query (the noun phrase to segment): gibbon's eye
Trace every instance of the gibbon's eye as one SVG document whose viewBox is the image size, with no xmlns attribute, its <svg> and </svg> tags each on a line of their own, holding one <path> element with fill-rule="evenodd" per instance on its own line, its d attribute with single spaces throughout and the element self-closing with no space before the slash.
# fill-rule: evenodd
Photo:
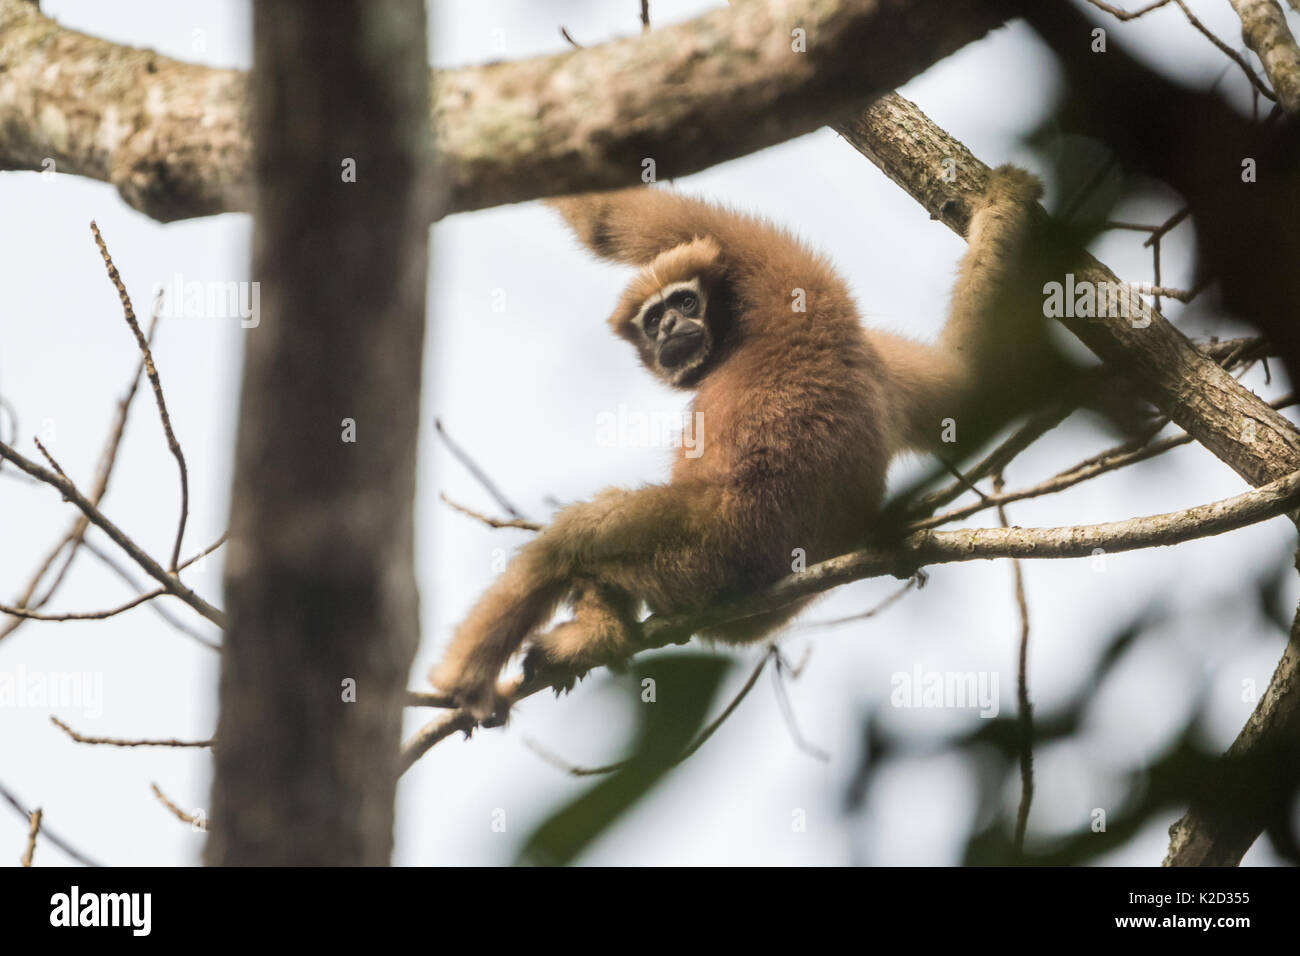
<svg viewBox="0 0 1300 956">
<path fill-rule="evenodd" d="M 683 312 L 687 314 L 693 313 L 697 305 L 697 301 L 695 295 L 687 294 L 680 301 L 680 307 Z"/>
<path fill-rule="evenodd" d="M 645 333 L 649 336 L 653 337 L 657 335 L 658 329 L 660 322 L 660 315 L 657 313 L 646 316 L 643 325 Z"/>
</svg>

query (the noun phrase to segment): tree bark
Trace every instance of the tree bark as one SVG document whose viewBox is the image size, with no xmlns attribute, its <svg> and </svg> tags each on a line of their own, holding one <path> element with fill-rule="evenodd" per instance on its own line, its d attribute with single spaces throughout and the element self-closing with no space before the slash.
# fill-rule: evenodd
<svg viewBox="0 0 1300 956">
<path fill-rule="evenodd" d="M 593 47 L 542 57 L 436 72 L 432 115 L 446 199 L 431 215 L 641 182 L 643 159 L 654 159 L 659 180 L 688 174 L 809 132 L 859 109 L 872 97 L 900 85 L 1006 19 L 986 0 L 745 0 L 697 19 Z M 25 0 L 0 0 L 0 169 L 41 169 L 49 159 L 56 170 L 113 183 L 128 204 L 161 221 L 249 209 L 252 195 L 245 74 L 195 65 L 64 29 Z"/>
<path fill-rule="evenodd" d="M 256 184 L 253 278 L 261 283 L 261 323 L 248 330 L 237 442 L 225 589 L 229 623 L 222 662 L 209 865 L 374 865 L 389 861 L 401 718 L 407 676 L 417 643 L 417 596 L 413 570 L 413 510 L 430 212 L 428 173 L 429 81 L 424 0 L 350 0 L 331 5 L 327 16 L 310 0 L 258 0 L 254 9 L 254 62 L 251 116 Z M 356 162 L 356 182 L 343 182 L 342 163 Z M 345 418 L 355 422 L 355 442 L 343 441 Z M 355 682 L 355 702 L 347 701 L 346 682 Z"/>
</svg>

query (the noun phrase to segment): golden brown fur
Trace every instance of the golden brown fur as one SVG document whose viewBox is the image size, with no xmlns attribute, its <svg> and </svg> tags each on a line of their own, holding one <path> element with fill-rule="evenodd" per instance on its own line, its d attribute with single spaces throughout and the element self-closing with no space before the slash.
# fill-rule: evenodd
<svg viewBox="0 0 1300 956">
<path fill-rule="evenodd" d="M 519 554 L 462 623 L 431 680 L 482 718 L 497 707 L 496 679 L 508 659 L 530 638 L 532 663 L 558 661 L 584 668 L 626 656 L 628 636 L 643 603 L 656 612 L 682 612 L 755 591 L 790 573 L 793 553 L 800 549 L 810 564 L 850 550 L 866 537 L 883 495 L 887 465 L 897 451 L 938 441 L 942 419 L 953 415 L 989 355 L 988 315 L 992 292 L 1024 227 L 1026 201 L 1037 197 L 1037 182 L 1022 170 L 1000 169 L 975 215 L 950 317 L 938 347 L 864 329 L 845 285 L 826 259 L 770 224 L 662 189 L 643 188 L 560 199 L 553 203 L 584 243 L 601 257 L 641 267 L 609 320 L 616 333 L 632 341 L 655 373 L 654 349 L 634 320 L 649 297 L 674 283 L 697 278 L 706 291 L 712 351 L 696 380 L 692 411 L 702 416 L 702 454 L 678 454 L 669 484 L 602 492 L 592 501 L 567 508 Z M 727 626 L 707 635 L 729 641 L 756 640 L 799 612 L 796 606 Z M 543 634 L 533 633 L 563 601 L 573 605 L 574 619 Z M 806 311 L 794 311 L 795 290 L 803 290 Z"/>
</svg>

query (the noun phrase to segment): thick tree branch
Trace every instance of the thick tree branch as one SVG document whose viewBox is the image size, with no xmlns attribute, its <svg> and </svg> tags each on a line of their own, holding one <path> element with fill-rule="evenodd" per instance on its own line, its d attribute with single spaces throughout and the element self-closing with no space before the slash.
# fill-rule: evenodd
<svg viewBox="0 0 1300 956">
<path fill-rule="evenodd" d="M 1242 36 L 1246 45 L 1258 56 L 1284 110 L 1292 116 L 1300 114 L 1300 49 L 1286 22 L 1284 13 L 1276 0 L 1229 0 L 1242 21 Z"/>
<path fill-rule="evenodd" d="M 643 159 L 653 158 L 659 178 L 681 176 L 817 129 L 902 83 L 1003 21 L 1004 16 L 982 0 L 801 0 L 794 2 L 739 2 L 698 19 L 594 47 L 520 61 L 435 72 L 432 112 L 440 170 L 450 194 L 440 214 L 640 181 Z M 39 169 L 50 159 L 57 170 L 112 183 L 130 205 L 161 221 L 251 208 L 246 73 L 189 64 L 64 29 L 25 0 L 0 0 L 0 168 Z M 345 153 L 315 156 L 320 177 L 336 178 Z M 804 53 L 793 50 L 795 29 L 803 30 Z"/>
</svg>

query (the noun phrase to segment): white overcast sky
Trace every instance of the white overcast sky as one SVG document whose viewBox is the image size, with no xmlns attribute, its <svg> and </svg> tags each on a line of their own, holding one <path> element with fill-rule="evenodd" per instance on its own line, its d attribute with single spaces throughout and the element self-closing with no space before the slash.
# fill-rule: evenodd
<svg viewBox="0 0 1300 956">
<path fill-rule="evenodd" d="M 451 217 L 434 228 L 417 536 L 424 637 L 411 681 L 416 688 L 468 606 L 491 580 L 494 550 L 516 546 L 522 534 L 486 528 L 439 505 L 437 492 L 489 512 L 494 503 L 433 435 L 435 416 L 529 516 L 544 520 L 558 502 L 665 476 L 669 450 L 599 446 L 595 415 L 618 408 L 680 410 L 684 398 L 654 385 L 603 323 L 628 273 L 591 260 L 536 202 Z M 813 655 L 790 693 L 804 736 L 832 755 L 824 765 L 796 749 L 766 679 L 714 739 L 581 858 L 586 863 L 953 864 L 974 813 L 972 767 L 932 747 L 935 736 L 974 726 L 974 712 L 885 709 L 882 719 L 918 749 L 880 772 L 860 816 L 844 818 L 844 794 L 858 762 L 863 716 L 888 698 L 891 673 L 913 670 L 997 672 L 1005 711 L 1014 707 L 1015 614 L 1009 565 L 987 562 L 935 568 L 928 586 L 874 620 L 832 630 L 792 629 L 787 646 Z M 1109 557 L 1101 573 L 1087 561 L 1037 562 L 1024 567 L 1033 617 L 1031 691 L 1043 715 L 1070 695 L 1111 633 L 1154 598 L 1170 602 L 1171 618 L 1124 660 L 1096 699 L 1081 736 L 1040 750 L 1031 839 L 1086 826 L 1090 809 L 1113 803 L 1116 774 L 1158 754 L 1185 717 L 1189 687 L 1209 686 L 1207 740 L 1224 747 L 1249 715 L 1242 682 L 1267 683 L 1284 637 L 1244 604 L 1241 590 L 1257 571 L 1286 562 L 1295 535 L 1281 519 L 1228 536 L 1163 550 Z M 113 410 L 137 356 L 86 225 L 97 219 L 142 314 L 155 284 L 172 278 L 248 281 L 251 219 L 240 213 L 161 226 L 127 207 L 109 186 L 73 177 L 0 172 L 0 394 L 18 410 L 22 450 L 40 432 L 71 476 L 87 485 Z M 186 809 L 206 806 L 211 760 L 205 752 L 77 746 L 48 722 L 52 712 L 89 734 L 205 738 L 214 728 L 217 658 L 142 608 L 104 623 L 29 623 L 0 645 L 0 672 L 103 674 L 102 715 L 54 706 L 0 707 L 0 781 L 46 812 L 47 825 L 101 861 L 122 864 L 195 864 L 203 837 L 169 816 L 148 791 L 152 781 Z M 677 181 L 677 186 L 786 223 L 839 264 L 870 324 L 928 337 L 938 332 L 962 243 L 839 138 L 825 130 Z M 441 744 L 401 782 L 396 863 L 509 863 L 530 827 L 590 784 L 563 776 L 526 747 L 530 738 L 580 764 L 616 759 L 632 725 L 627 688 L 592 679 L 567 699 L 536 698 L 519 707 L 511 727 Z M 1050 112 L 1058 80 L 1048 52 L 1018 23 L 962 50 L 901 90 L 985 161 L 1044 166 L 1018 139 Z M 192 500 L 187 552 L 216 539 L 225 525 L 243 335 L 237 321 L 174 319 L 161 329 L 155 350 L 171 413 L 189 463 Z M 434 63 L 452 67 L 560 51 L 562 24 L 586 45 L 637 31 L 635 2 L 486 0 L 431 4 Z M 46 0 L 43 9 L 72 28 L 216 66 L 249 66 L 250 6 L 246 2 Z M 1243 492 L 1243 481 L 1197 445 L 1056 496 L 1011 507 L 1019 525 L 1088 523 L 1171 510 Z M 176 476 L 146 391 L 138 399 L 105 510 L 156 555 L 169 549 L 178 499 Z M 17 480 L 0 473 L 0 601 L 12 598 L 72 515 L 55 493 Z M 1203 83 L 1227 62 L 1171 8 L 1110 32 L 1178 77 Z M 1013 485 L 1042 478 L 1106 446 L 1102 430 L 1076 421 L 1018 460 L 1007 476 Z M 134 592 L 85 554 L 52 607 L 80 611 L 118 604 Z M 845 586 L 805 614 L 808 621 L 863 611 L 898 585 L 886 579 Z M 1099 255 L 1127 280 L 1151 281 L 1149 257 L 1133 233 L 1114 233 L 1098 244 Z M 1173 808 L 1105 862 L 1150 865 L 1162 858 Z M 1186 284 L 1191 227 L 1184 224 L 1165 247 L 1166 284 Z M 1234 46 L 1241 28 L 1222 0 L 1192 0 L 1194 12 Z M 1118 218 L 1157 222 L 1177 207 L 1156 192 L 1116 211 Z M 1205 311 L 1169 309 L 1189 335 L 1236 334 Z M 657 24 L 685 19 L 722 3 L 655 0 L 651 11 Z M 0 860 L 21 853 L 27 823 L 0 809 Z M 191 580 L 209 599 L 220 600 L 220 561 L 209 562 Z M 1245 81 L 1233 70 L 1222 83 L 1245 103 Z M 37 864 L 67 860 L 47 842 L 38 849 Z M 731 680 L 738 687 L 757 651 L 747 649 Z M 1277 861 L 1262 840 L 1246 861 Z M 1299 590 L 1289 575 L 1281 604 L 1293 606 Z M 791 832 L 793 811 L 806 811 L 807 832 Z M 496 809 L 506 812 L 506 833 L 491 830 Z M 408 733 L 428 714 L 409 713 Z"/>
</svg>

